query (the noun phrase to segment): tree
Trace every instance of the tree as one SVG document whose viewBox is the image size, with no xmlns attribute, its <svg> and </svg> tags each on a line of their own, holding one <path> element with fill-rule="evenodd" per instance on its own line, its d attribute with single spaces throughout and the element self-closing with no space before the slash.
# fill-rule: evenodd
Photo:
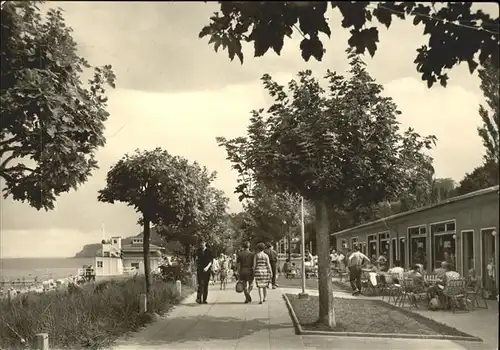
<svg viewBox="0 0 500 350">
<path fill-rule="evenodd" d="M 225 147 L 229 160 L 243 172 L 250 172 L 255 180 L 274 191 L 291 193 L 302 196 L 313 203 L 315 207 L 317 250 L 319 261 L 319 322 L 331 327 L 335 325 L 331 280 L 329 276 L 330 265 L 329 252 L 329 226 L 327 214 L 327 205 L 336 208 L 356 211 L 395 197 L 408 182 L 412 173 L 406 166 L 421 155 L 408 153 L 404 141 L 409 137 L 414 137 L 422 147 L 431 147 L 433 137 L 422 140 L 410 130 L 404 135 L 398 134 L 397 107 L 390 98 L 381 96 L 382 87 L 369 76 L 359 56 L 350 53 L 350 79 L 329 71 L 325 77 L 329 88 L 323 89 L 310 71 L 298 72 L 299 81 L 293 80 L 288 83 L 288 91 L 266 74 L 262 79 L 266 90 L 275 101 L 267 110 L 253 111 L 248 129 L 248 137 L 229 140 L 218 138 L 219 145 Z"/>
<path fill-rule="evenodd" d="M 479 111 L 483 124 L 482 126 L 478 128 L 478 132 L 483 142 L 484 147 L 486 148 L 485 161 L 498 163 L 500 155 L 499 146 L 500 141 L 499 136 L 500 117 L 499 114 L 499 90 L 500 86 L 499 81 L 499 75 L 498 64 L 496 68 L 492 61 L 488 61 L 485 67 L 479 70 L 479 76 L 481 80 L 481 84 L 480 87 L 486 100 L 487 107 L 480 104 Z"/>
<path fill-rule="evenodd" d="M 483 164 L 476 168 L 461 181 L 457 190 L 459 194 L 463 194 L 467 193 L 499 184 L 499 142 L 500 144 L 499 131 L 500 120 L 499 113 L 499 72 L 497 67 L 489 60 L 485 67 L 479 70 L 479 75 L 481 82 L 480 86 L 486 101 L 486 106 L 480 104 L 479 112 L 483 125 L 478 128 L 478 133 L 482 140 L 486 151 Z"/>
<path fill-rule="evenodd" d="M 497 185 L 499 184 L 499 172 L 498 163 L 493 162 L 489 161 L 480 166 L 476 167 L 471 173 L 467 173 L 464 178 L 460 181 L 459 185 L 456 190 L 458 195 L 462 195 L 482 189 Z"/>
<path fill-rule="evenodd" d="M 270 241 L 276 242 L 289 235 L 291 229 L 299 224 L 299 211 L 300 199 L 296 195 L 284 192 L 280 193 L 274 192 L 270 190 L 263 184 L 257 184 L 254 188 L 252 194 L 252 199 L 248 201 L 244 208 L 253 219 L 255 225 L 252 240 L 254 243 Z"/>
<path fill-rule="evenodd" d="M 151 284 L 150 277 L 149 247 L 150 241 L 150 225 L 168 221 L 172 226 L 194 216 L 193 212 L 199 210 L 198 187 L 196 187 L 196 180 L 190 175 L 198 168 L 192 166 L 187 160 L 181 157 L 171 155 L 166 151 L 159 148 L 149 151 L 141 151 L 137 150 L 131 155 L 127 154 L 110 169 L 106 178 L 106 187 L 99 191 L 98 200 L 102 202 L 112 203 L 116 201 L 123 202 L 132 207 L 142 216 L 139 221 L 143 226 L 143 245 L 146 293 L 149 294 Z"/>
<path fill-rule="evenodd" d="M 72 29 L 66 26 L 60 10 L 50 9 L 43 19 L 37 6 L 38 2 L 9 2 L 4 5 L 1 12 L 1 91 L 0 100 L 2 120 L 0 132 L 0 178 L 4 180 L 4 198 L 10 196 L 15 200 L 26 201 L 36 209 L 53 210 L 56 197 L 85 182 L 97 166 L 95 151 L 105 144 L 104 124 L 109 115 L 107 111 L 106 85 L 114 87 L 115 76 L 110 65 L 94 68 L 94 74 L 87 87 L 79 80 L 83 71 L 91 67 L 86 60 L 78 55 L 76 42 L 72 39 Z"/>
<path fill-rule="evenodd" d="M 177 241 L 184 247 L 184 256 L 188 261 L 191 257 L 191 252 L 198 240 L 202 237 L 206 239 L 212 246 L 216 250 L 224 250 L 226 242 L 229 238 L 227 218 L 227 210 L 228 200 L 223 191 L 214 188 L 210 185 L 216 178 L 216 172 L 211 173 L 205 168 L 194 162 L 190 175 L 196 190 L 191 206 L 195 209 L 189 211 L 191 215 L 184 215 L 183 219 L 178 221 L 172 221 L 168 216 L 164 218 L 160 215 L 160 224 L 158 228 L 160 234 L 168 241 Z"/>
<path fill-rule="evenodd" d="M 472 11 L 472 2 L 448 2 L 436 11 L 435 3 L 419 4 L 412 2 L 380 2 L 376 3 L 364 2 L 252 2 L 220 1 L 220 13 L 216 12 L 210 19 L 210 23 L 202 28 L 199 38 L 208 37 L 216 52 L 221 47 L 226 50 L 231 61 L 236 57 L 243 63 L 242 42 L 253 42 L 255 57 L 264 56 L 271 48 L 279 55 L 284 45 L 285 37 L 291 38 L 296 31 L 303 38 L 300 44 L 302 58 L 306 61 L 313 57 L 320 62 L 325 52 L 319 33 L 330 37 L 332 33 L 326 15 L 329 3 L 333 9 L 338 9 L 343 17 L 341 24 L 343 28 L 350 29 L 351 36 L 348 41 L 349 46 L 356 49 L 358 53 L 364 53 L 367 49 L 371 57 L 375 54 L 379 40 L 377 25 L 369 26 L 375 21 L 389 28 L 394 18 L 405 19 L 413 18 L 413 25 L 424 27 L 424 35 L 428 35 L 428 44 L 417 49 L 418 54 L 414 62 L 422 78 L 431 87 L 438 79 L 444 87 L 448 79 L 446 72 L 461 62 L 467 62 L 471 73 L 479 66 L 474 57 L 479 52 L 479 63 L 483 66 L 489 57 L 498 69 L 499 18 L 492 18 L 481 10 Z"/>
</svg>

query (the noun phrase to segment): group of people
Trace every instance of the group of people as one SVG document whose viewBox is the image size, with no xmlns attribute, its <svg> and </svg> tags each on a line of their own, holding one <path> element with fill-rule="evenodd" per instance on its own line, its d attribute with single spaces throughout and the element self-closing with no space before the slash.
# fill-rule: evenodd
<svg viewBox="0 0 500 350">
<path fill-rule="evenodd" d="M 267 290 L 270 284 L 274 290 L 277 287 L 276 280 L 278 257 L 277 253 L 270 242 L 266 244 L 262 243 L 257 244 L 255 253 L 250 251 L 250 243 L 245 241 L 240 252 L 231 258 L 222 255 L 219 259 L 214 259 L 213 253 L 207 245 L 205 240 L 201 240 L 199 248 L 196 255 L 197 277 L 197 282 L 198 286 L 196 302 L 200 304 L 207 304 L 208 290 L 211 277 L 215 281 L 216 276 L 219 275 L 221 282 L 221 289 L 230 269 L 233 269 L 234 274 L 238 280 L 243 286 L 243 291 L 245 298 L 244 302 L 249 304 L 252 300 L 251 293 L 253 289 L 253 282 L 255 282 L 259 295 L 259 305 L 267 301 Z"/>
</svg>

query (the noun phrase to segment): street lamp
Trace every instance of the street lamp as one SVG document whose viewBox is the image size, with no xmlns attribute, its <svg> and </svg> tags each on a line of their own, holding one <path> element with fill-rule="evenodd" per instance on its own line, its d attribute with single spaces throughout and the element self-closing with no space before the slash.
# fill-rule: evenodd
<svg viewBox="0 0 500 350">
<path fill-rule="evenodd" d="M 308 295 L 305 290 L 306 290 L 306 279 L 305 258 L 305 236 L 304 215 L 304 200 L 302 196 L 301 198 L 301 245 L 302 273 L 302 291 L 303 292 L 299 293 L 299 298 L 306 298 L 309 296 Z"/>
</svg>

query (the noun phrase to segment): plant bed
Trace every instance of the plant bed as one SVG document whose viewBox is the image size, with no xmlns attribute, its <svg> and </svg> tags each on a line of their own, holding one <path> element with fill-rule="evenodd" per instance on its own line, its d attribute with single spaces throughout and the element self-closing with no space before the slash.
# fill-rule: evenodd
<svg viewBox="0 0 500 350">
<path fill-rule="evenodd" d="M 155 319 L 155 314 L 162 314 L 168 311 L 185 297 L 192 293 L 193 289 L 186 286 L 182 286 L 182 296 L 176 296 L 175 285 L 158 281 L 153 281 L 148 301 L 148 305 L 151 313 L 140 313 L 140 296 L 144 291 L 144 278 L 135 277 L 130 279 L 113 280 L 71 288 L 65 291 L 59 291 L 43 294 L 28 293 L 17 297 L 10 302 L 6 300 L 0 301 L 0 342 L 0 348 L 15 349 L 22 348 L 20 337 L 30 345 L 34 342 L 34 338 L 37 333 L 48 333 L 51 347 L 59 349 L 66 348 L 72 349 L 91 348 L 95 349 L 108 348 L 118 337 L 137 330 Z"/>
<path fill-rule="evenodd" d="M 456 329 L 423 316 L 394 306 L 379 300 L 353 299 L 334 298 L 334 306 L 337 325 L 334 330 L 316 323 L 318 314 L 318 296 L 311 296 L 307 299 L 299 299 L 297 295 L 286 294 L 285 298 L 299 333 L 307 334 L 367 336 L 419 338 L 438 339 L 449 339 L 479 341 L 483 340 Z"/>
</svg>

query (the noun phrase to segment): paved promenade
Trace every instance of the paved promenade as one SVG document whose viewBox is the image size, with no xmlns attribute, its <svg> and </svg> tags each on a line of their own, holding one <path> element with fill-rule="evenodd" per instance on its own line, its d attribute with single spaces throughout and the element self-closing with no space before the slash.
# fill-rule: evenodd
<svg viewBox="0 0 500 350">
<path fill-rule="evenodd" d="M 435 349 L 464 350 L 494 350 L 497 346 L 486 343 L 458 342 L 439 340 L 421 340 L 343 337 L 316 337 L 295 335 L 292 322 L 282 297 L 282 292 L 291 293 L 298 293 L 299 289 L 270 290 L 268 301 L 260 306 L 257 301 L 250 304 L 242 303 L 242 295 L 234 292 L 234 283 L 230 283 L 226 291 L 221 291 L 216 287 L 211 287 L 208 305 L 196 305 L 194 295 L 189 297 L 169 314 L 126 339 L 120 339 L 114 348 L 118 350 L 148 349 L 197 350 L 242 350 L 287 349 L 291 350 L 336 349 L 355 350 L 380 349 L 431 350 Z M 253 299 L 258 299 L 257 291 L 253 291 Z M 311 294 L 317 292 L 310 290 Z"/>
</svg>

